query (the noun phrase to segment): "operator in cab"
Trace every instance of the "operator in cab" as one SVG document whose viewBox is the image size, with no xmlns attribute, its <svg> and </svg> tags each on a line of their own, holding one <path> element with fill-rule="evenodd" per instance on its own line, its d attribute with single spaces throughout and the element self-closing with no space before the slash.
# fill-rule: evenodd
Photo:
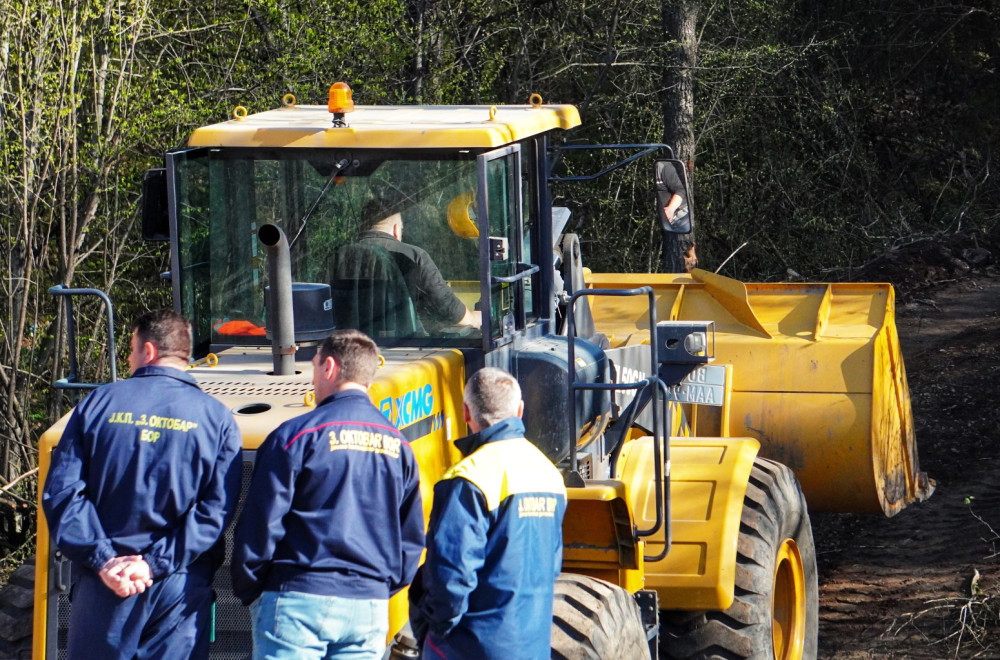
<svg viewBox="0 0 1000 660">
<path fill-rule="evenodd" d="M 450 469 L 434 487 L 434 500 L 428 528 L 426 559 L 409 591 L 411 625 L 424 658 L 504 660 L 549 658 L 555 582 L 562 565 L 562 522 L 566 508 L 566 492 L 560 472 L 535 445 L 525 438 L 521 416 L 524 404 L 517 381 L 505 371 L 489 367 L 477 371 L 467 382 L 463 399 L 464 417 L 472 434 L 454 442 L 465 458 Z"/>
<path fill-rule="evenodd" d="M 460 326 L 479 329 L 482 323 L 481 312 L 468 309 L 449 286 L 435 263 L 427 252 L 420 247 L 403 242 L 403 222 L 401 210 L 402 202 L 396 196 L 387 194 L 370 199 L 362 208 L 361 232 L 354 247 L 369 248 L 369 254 L 376 252 L 388 255 L 398 271 L 415 308 L 416 315 L 423 327 L 433 334 L 440 328 L 450 326 Z M 342 263 L 337 266 L 341 277 L 352 277 L 348 270 L 358 270 L 358 266 Z M 364 265 L 362 271 L 371 271 L 370 266 Z"/>
</svg>

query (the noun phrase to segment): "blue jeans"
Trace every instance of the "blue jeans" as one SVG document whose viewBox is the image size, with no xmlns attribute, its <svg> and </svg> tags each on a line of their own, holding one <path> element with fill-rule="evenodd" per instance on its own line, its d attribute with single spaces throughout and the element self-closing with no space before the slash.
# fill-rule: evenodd
<svg viewBox="0 0 1000 660">
<path fill-rule="evenodd" d="M 389 625 L 388 616 L 388 599 L 365 600 L 316 595 L 299 592 L 282 592 L 266 591 L 252 604 L 254 660 L 287 660 L 380 659 L 385 651 Z"/>
</svg>

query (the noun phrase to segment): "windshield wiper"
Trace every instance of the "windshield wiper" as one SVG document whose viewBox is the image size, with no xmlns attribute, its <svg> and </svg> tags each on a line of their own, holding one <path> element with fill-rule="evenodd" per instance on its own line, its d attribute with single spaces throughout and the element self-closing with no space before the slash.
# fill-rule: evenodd
<svg viewBox="0 0 1000 660">
<path fill-rule="evenodd" d="M 289 249 L 291 249 L 304 229 L 308 221 L 316 210 L 321 200 L 322 200 L 330 186 L 334 181 L 337 175 L 349 165 L 350 161 L 347 157 L 336 162 L 326 182 L 314 201 L 303 217 L 300 222 L 300 226 L 294 236 L 289 243 Z"/>
</svg>

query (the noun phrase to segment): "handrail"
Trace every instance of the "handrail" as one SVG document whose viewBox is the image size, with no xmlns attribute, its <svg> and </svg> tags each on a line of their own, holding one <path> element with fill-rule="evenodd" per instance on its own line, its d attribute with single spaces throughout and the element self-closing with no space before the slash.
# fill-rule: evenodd
<svg viewBox="0 0 1000 660">
<path fill-rule="evenodd" d="M 630 289 L 584 289 L 574 292 L 569 299 L 567 314 L 569 419 L 576 419 L 576 390 L 620 390 L 635 389 L 641 391 L 647 387 L 651 387 L 653 430 L 655 509 L 656 516 L 653 526 L 648 529 L 634 529 L 636 537 L 646 537 L 655 534 L 664 526 L 664 551 L 655 556 L 643 558 L 647 561 L 659 561 L 665 557 L 670 545 L 668 517 L 669 513 L 669 489 L 665 467 L 669 459 L 669 444 L 666 439 L 670 429 L 669 422 L 670 415 L 666 397 L 667 387 L 656 370 L 648 378 L 632 383 L 576 383 L 575 346 L 576 331 L 575 320 L 575 302 L 582 296 L 609 296 L 616 297 L 646 295 L 649 303 L 649 327 L 656 329 L 656 314 L 655 293 L 651 286 Z M 570 472 L 575 475 L 578 471 L 575 430 L 571 423 L 568 428 L 570 451 Z M 658 364 L 657 342 L 650 340 L 650 370 L 655 370 Z M 667 426 L 666 432 L 660 429 L 664 422 Z"/>
<path fill-rule="evenodd" d="M 491 280 L 497 282 L 512 284 L 527 278 L 540 271 L 539 265 L 522 264 L 528 267 L 512 276 L 497 276 L 491 275 Z"/>
<path fill-rule="evenodd" d="M 97 388 L 105 383 L 97 383 L 77 382 L 78 377 L 77 370 L 78 364 L 76 352 L 76 336 L 73 309 L 73 296 L 82 295 L 92 295 L 101 299 L 104 303 L 107 315 L 107 339 L 109 350 L 109 357 L 111 382 L 117 381 L 117 367 L 116 362 L 117 356 L 115 348 L 113 304 L 107 294 L 99 289 L 88 288 L 72 289 L 60 284 L 49 288 L 48 293 L 58 296 L 66 297 L 68 343 L 69 351 L 70 371 L 69 375 L 54 382 L 53 386 L 59 389 L 76 390 L 88 390 Z"/>
</svg>

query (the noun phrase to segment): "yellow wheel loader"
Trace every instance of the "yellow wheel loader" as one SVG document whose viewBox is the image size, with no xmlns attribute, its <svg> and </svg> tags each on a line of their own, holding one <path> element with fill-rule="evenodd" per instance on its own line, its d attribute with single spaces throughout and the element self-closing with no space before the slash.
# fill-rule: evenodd
<svg viewBox="0 0 1000 660">
<path fill-rule="evenodd" d="M 245 488 L 257 448 L 273 428 L 313 406 L 310 361 L 319 341 L 335 327 L 357 327 L 375 338 L 385 360 L 369 393 L 374 403 L 408 438 L 419 460 L 425 514 L 431 510 L 433 484 L 460 457 L 452 442 L 467 433 L 461 412 L 463 382 L 487 364 L 511 371 L 524 389 L 526 434 L 562 469 L 570 496 L 564 527 L 564 564 L 553 617 L 553 657 L 815 658 L 817 641 L 817 575 L 808 510 L 895 512 L 931 491 L 918 466 L 906 381 L 893 318 L 893 289 L 884 284 L 745 284 L 700 270 L 683 275 L 590 273 L 583 265 L 578 238 L 564 232 L 570 212 L 551 203 L 560 159 L 574 155 L 560 138 L 581 122 L 575 106 L 544 104 L 536 94 L 526 106 L 356 106 L 346 85 L 336 84 L 327 106 L 298 105 L 289 94 L 279 109 L 251 115 L 239 107 L 229 121 L 194 130 L 184 147 L 166 152 L 164 168 L 147 172 L 143 197 L 143 236 L 169 242 L 174 307 L 193 321 L 196 359 L 190 370 L 202 388 L 232 409 L 243 435 Z M 442 317 L 406 277 L 377 255 L 359 255 L 360 235 L 372 229 L 372 202 L 401 217 L 401 240 L 421 249 L 481 328 Z M 58 658 L 65 642 L 74 569 L 51 544 L 43 515 L 39 517 L 34 625 L 34 658 Z M 217 574 L 213 658 L 247 658 L 251 645 L 249 613 L 231 596 L 226 566 Z M 391 631 L 400 654 L 406 653 L 407 603 L 404 592 L 391 600 Z M 43 434 L 40 451 L 42 484 L 67 418 Z M 666 145 L 632 145 L 634 155 L 605 172 L 649 154 L 674 167 Z M 80 391 L 97 385 L 70 377 L 58 385 Z M 55 289 L 62 296 L 103 293 Z"/>
</svg>

